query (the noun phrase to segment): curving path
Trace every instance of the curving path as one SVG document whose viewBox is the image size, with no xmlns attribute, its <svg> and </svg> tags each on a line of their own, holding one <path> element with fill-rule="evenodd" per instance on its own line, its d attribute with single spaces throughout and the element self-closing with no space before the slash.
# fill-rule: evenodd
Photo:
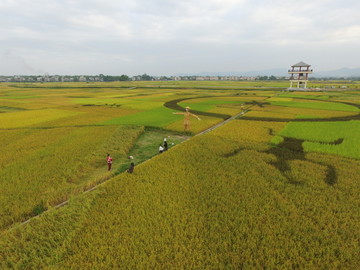
<svg viewBox="0 0 360 270">
<path fill-rule="evenodd" d="M 177 104 L 180 102 L 186 100 L 202 98 L 208 98 L 213 96 L 197 96 L 199 97 L 183 98 L 169 101 L 164 103 L 164 106 L 170 109 L 181 111 L 184 111 L 185 113 L 185 109 L 179 105 Z M 195 110 L 191 110 L 191 112 L 197 115 L 209 116 L 210 117 L 220 118 L 225 120 L 231 118 L 231 115 L 215 113 L 199 111 Z"/>
</svg>

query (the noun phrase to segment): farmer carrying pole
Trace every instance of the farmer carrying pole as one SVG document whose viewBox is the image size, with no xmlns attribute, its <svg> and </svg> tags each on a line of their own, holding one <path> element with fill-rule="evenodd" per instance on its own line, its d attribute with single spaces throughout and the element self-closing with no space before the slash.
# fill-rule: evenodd
<svg viewBox="0 0 360 270">
<path fill-rule="evenodd" d="M 190 131 L 191 129 L 190 115 L 191 116 L 192 116 L 198 119 L 199 120 L 201 120 L 198 116 L 189 112 L 190 107 L 186 107 L 185 109 L 186 111 L 182 113 L 183 112 L 173 112 L 173 114 L 184 115 L 184 131 Z"/>
</svg>

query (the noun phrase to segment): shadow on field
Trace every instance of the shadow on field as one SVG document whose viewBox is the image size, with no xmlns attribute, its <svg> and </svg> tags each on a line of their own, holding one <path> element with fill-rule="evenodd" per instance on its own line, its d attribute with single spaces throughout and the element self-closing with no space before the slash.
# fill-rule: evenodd
<svg viewBox="0 0 360 270">
<path fill-rule="evenodd" d="M 270 105 L 270 103 L 268 102 L 258 102 L 254 100 L 250 102 L 246 102 L 243 104 L 248 105 L 257 106 L 263 108 L 265 104 L 266 105 Z"/>
<path fill-rule="evenodd" d="M 297 160 L 310 161 L 306 159 L 304 150 L 302 145 L 305 140 L 298 139 L 286 137 L 284 137 L 284 141 L 280 143 L 277 147 L 273 147 L 265 152 L 276 156 L 277 160 L 271 163 L 288 179 L 290 183 L 295 184 L 301 184 L 299 182 L 286 176 L 285 172 L 291 170 L 288 161 Z M 316 163 L 324 166 L 327 168 L 326 175 L 324 181 L 329 185 L 333 185 L 337 182 L 337 177 L 335 169 L 332 165 L 321 163 Z M 343 143 L 343 139 L 338 139 L 338 140 L 325 144 L 330 144 L 335 145 Z M 310 162 L 314 163 L 313 161 Z"/>
<path fill-rule="evenodd" d="M 284 137 L 284 140 L 278 145 L 268 150 L 263 152 L 269 154 L 276 156 L 276 161 L 269 163 L 271 164 L 282 173 L 283 176 L 287 179 L 290 184 L 299 185 L 303 184 L 295 178 L 289 177 L 287 172 L 291 172 L 289 161 L 296 160 L 309 161 L 313 163 L 321 165 L 326 167 L 325 183 L 331 186 L 337 182 L 337 176 L 335 168 L 331 165 L 319 162 L 314 162 L 306 159 L 304 150 L 302 145 L 305 140 L 298 139 L 294 138 Z M 223 155 L 223 157 L 228 158 L 237 154 L 246 149 L 244 148 L 239 148 L 228 153 Z M 342 143 L 344 139 L 338 139 L 333 142 L 327 143 L 328 144 L 337 145 Z M 269 134 L 274 132 L 269 128 Z"/>
</svg>

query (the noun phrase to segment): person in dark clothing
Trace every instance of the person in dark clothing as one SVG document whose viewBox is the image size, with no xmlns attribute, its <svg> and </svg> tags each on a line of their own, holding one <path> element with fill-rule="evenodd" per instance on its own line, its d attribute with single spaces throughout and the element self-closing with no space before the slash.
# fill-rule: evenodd
<svg viewBox="0 0 360 270">
<path fill-rule="evenodd" d="M 133 173 L 134 169 L 134 165 L 135 167 L 134 162 L 131 162 L 129 169 L 126 171 L 129 173 Z"/>
<path fill-rule="evenodd" d="M 164 151 L 168 150 L 168 146 L 166 138 L 164 138 L 164 145 L 163 143 L 164 147 Z"/>
</svg>

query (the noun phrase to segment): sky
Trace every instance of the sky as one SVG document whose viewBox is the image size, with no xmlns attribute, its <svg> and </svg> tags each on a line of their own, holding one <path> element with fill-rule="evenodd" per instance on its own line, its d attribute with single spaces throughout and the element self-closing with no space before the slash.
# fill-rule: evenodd
<svg viewBox="0 0 360 270">
<path fill-rule="evenodd" d="M 207 0 L 28 0 L 0 0 L 0 75 L 39 75 L 47 73 L 51 75 L 118 75 L 125 74 L 131 76 L 145 73 L 154 76 L 168 76 L 180 74 L 196 74 L 204 72 L 240 72 L 280 68 L 288 69 L 292 65 L 300 61 L 310 64 L 314 70 L 331 70 L 345 67 L 352 68 L 360 68 L 360 0 L 354 0 Z"/>
</svg>

